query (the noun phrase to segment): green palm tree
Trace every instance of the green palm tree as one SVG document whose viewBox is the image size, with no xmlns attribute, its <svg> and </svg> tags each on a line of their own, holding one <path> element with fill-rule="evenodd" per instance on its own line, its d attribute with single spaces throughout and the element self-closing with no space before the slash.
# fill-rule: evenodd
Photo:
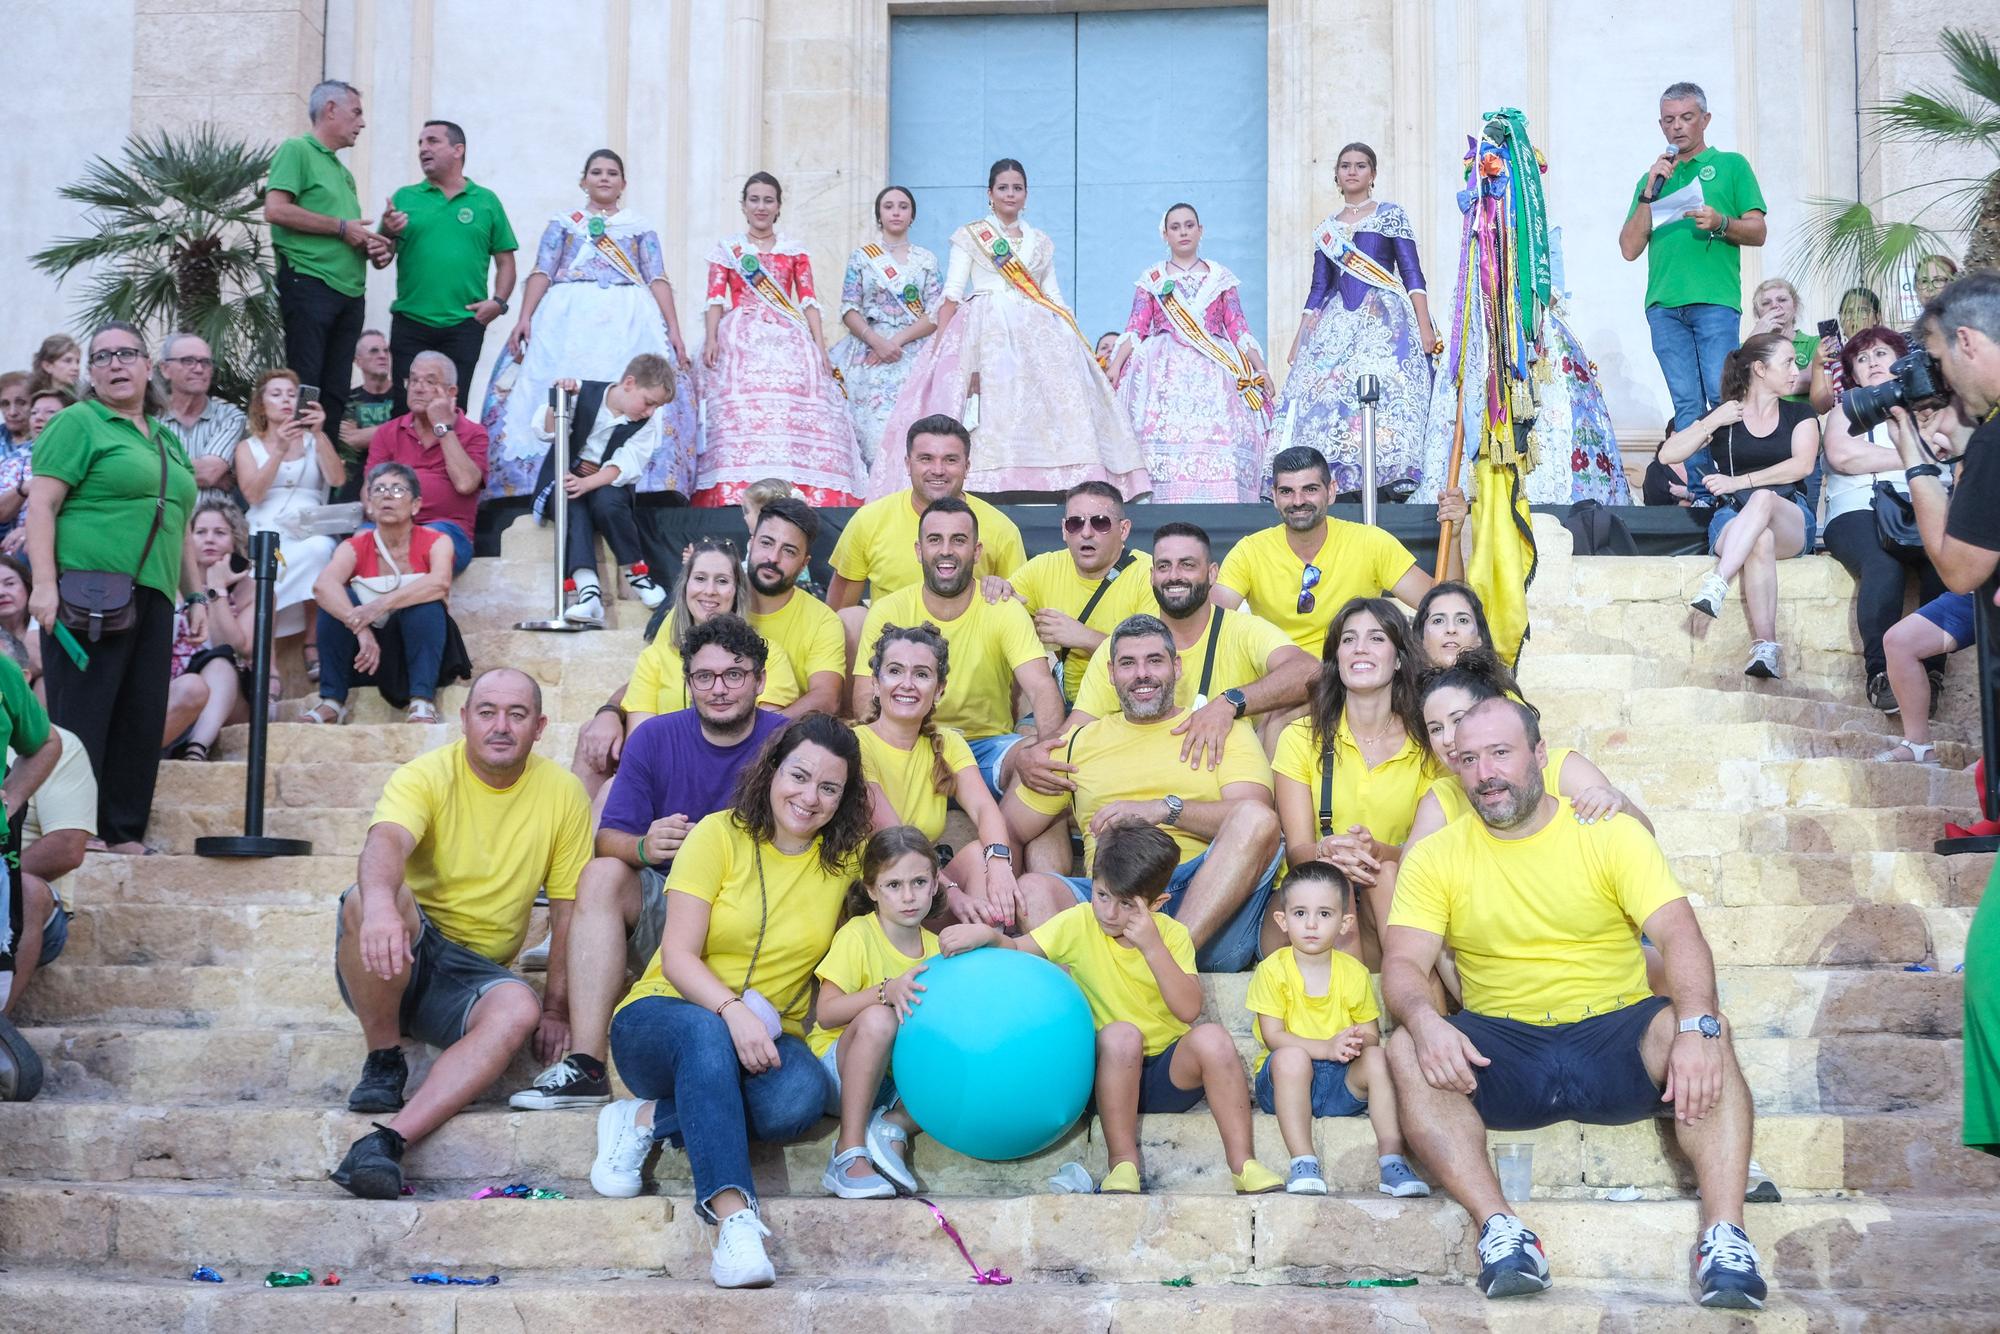
<svg viewBox="0 0 2000 1334">
<path fill-rule="evenodd" d="M 1979 151 L 1987 169 L 1979 176 L 1949 178 L 1902 188 L 1872 205 L 1859 200 L 1819 199 L 1811 201 L 1814 213 L 1800 240 L 1805 271 L 1836 286 L 1852 281 L 1868 283 L 1885 292 L 1894 290 L 1926 255 L 1952 253 L 1950 231 L 1966 235 L 1964 268 L 2000 268 L 2000 54 L 1987 36 L 1965 29 L 1946 29 L 1939 40 L 1954 75 L 1949 86 L 1908 90 L 1889 102 L 1870 108 L 1878 140 Z M 1883 221 L 1877 213 L 1888 200 L 1903 195 L 1916 196 L 1917 208 L 1907 221 Z"/>
<path fill-rule="evenodd" d="M 94 235 L 62 239 L 32 256 L 33 264 L 61 281 L 81 271 L 87 276 L 77 311 L 85 328 L 113 319 L 124 320 L 157 337 L 180 329 L 197 333 L 208 341 L 215 357 L 215 393 L 242 403 L 261 368 L 282 364 L 282 327 L 261 204 L 273 150 L 222 136 L 206 125 L 183 135 L 161 132 L 128 139 L 121 163 L 93 158 L 80 179 L 59 188 L 60 196 L 85 206 Z"/>
</svg>

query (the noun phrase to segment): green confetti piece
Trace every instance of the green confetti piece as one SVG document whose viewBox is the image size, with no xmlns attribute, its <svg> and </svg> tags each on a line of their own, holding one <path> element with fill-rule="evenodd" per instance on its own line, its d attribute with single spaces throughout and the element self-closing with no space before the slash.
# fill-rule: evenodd
<svg viewBox="0 0 2000 1334">
<path fill-rule="evenodd" d="M 1172 1288 L 1189 1288 L 1194 1286 L 1194 1281 L 1190 1275 L 1183 1275 L 1179 1277 L 1160 1280 L 1161 1286 Z"/>
</svg>

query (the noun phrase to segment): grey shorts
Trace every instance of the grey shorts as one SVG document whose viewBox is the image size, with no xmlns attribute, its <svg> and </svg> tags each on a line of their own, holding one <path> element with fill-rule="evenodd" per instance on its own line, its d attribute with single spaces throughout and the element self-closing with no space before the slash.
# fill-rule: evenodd
<svg viewBox="0 0 2000 1334">
<path fill-rule="evenodd" d="M 463 1038 L 473 1006 L 490 990 L 503 984 L 529 985 L 510 970 L 446 938 L 417 909 L 422 925 L 414 945 L 409 980 L 401 998 L 399 1033 L 439 1048 L 447 1048 Z M 339 944 L 344 936 L 344 912 L 336 916 L 336 977 L 343 1003 L 352 1011 L 352 1001 L 337 965 Z M 341 905 L 356 889 L 352 885 L 341 895 Z"/>
<path fill-rule="evenodd" d="M 635 978 L 643 974 L 659 951 L 666 917 L 666 894 L 664 874 L 660 869 L 642 868 L 640 872 L 640 903 L 638 919 L 628 936 L 626 963 L 628 977 Z"/>
</svg>

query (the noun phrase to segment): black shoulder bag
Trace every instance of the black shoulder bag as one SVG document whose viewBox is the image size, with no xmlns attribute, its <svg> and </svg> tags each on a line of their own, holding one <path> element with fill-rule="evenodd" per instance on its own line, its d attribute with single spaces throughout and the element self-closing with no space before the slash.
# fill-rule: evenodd
<svg viewBox="0 0 2000 1334">
<path fill-rule="evenodd" d="M 58 577 L 59 622 L 74 632 L 83 633 L 89 642 L 97 642 L 102 634 L 128 631 L 135 625 L 137 613 L 134 598 L 137 572 L 142 572 L 163 524 L 168 480 L 168 458 L 159 432 L 165 428 L 153 423 L 153 439 L 160 457 L 160 488 L 151 525 L 134 571 L 61 570 Z"/>
<path fill-rule="evenodd" d="M 1113 581 L 1135 562 L 1137 556 L 1128 549 L 1116 564 L 1099 583 L 1087 600 L 1077 618 L 1080 623 L 1087 625 L 1089 617 L 1096 609 L 1108 591 Z M 1072 649 L 1065 646 L 1057 656 L 1054 668 L 1059 690 L 1063 685 L 1066 661 Z"/>
</svg>

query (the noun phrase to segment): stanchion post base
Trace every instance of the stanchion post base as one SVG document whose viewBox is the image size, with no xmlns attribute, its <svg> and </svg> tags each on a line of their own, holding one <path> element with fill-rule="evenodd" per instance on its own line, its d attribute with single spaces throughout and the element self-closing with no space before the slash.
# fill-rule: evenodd
<svg viewBox="0 0 2000 1334">
<path fill-rule="evenodd" d="M 551 620 L 532 620 L 514 623 L 515 630 L 567 633 L 576 633 L 603 627 L 580 624 L 561 619 Z"/>
<path fill-rule="evenodd" d="M 1934 853 L 1943 856 L 1992 853 L 2000 850 L 2000 836 L 1988 836 L 1939 839 L 1934 844 Z"/>
<path fill-rule="evenodd" d="M 208 836 L 195 839 L 194 849 L 197 856 L 216 858 L 245 858 L 300 857 L 312 855 L 312 845 L 308 840 L 244 835 L 240 836 Z"/>
</svg>

